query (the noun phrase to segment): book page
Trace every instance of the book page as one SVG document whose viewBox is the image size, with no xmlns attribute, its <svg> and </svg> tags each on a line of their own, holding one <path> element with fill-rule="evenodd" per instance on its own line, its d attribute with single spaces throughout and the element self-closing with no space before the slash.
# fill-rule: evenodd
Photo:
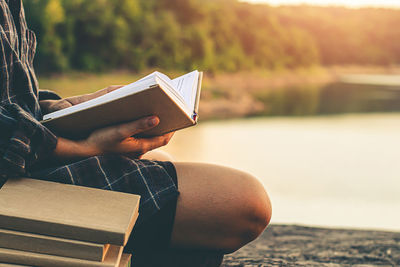
<svg viewBox="0 0 400 267">
<path fill-rule="evenodd" d="M 194 109 L 195 102 L 196 98 L 196 92 L 198 81 L 199 76 L 199 72 L 198 71 L 194 71 L 189 73 L 172 80 L 171 82 L 173 85 L 175 89 L 183 98 L 188 106 L 189 107 Z"/>
<path fill-rule="evenodd" d="M 158 76 L 165 80 L 166 82 L 171 83 L 171 82 L 170 78 L 166 75 L 160 72 L 156 71 L 142 78 L 134 83 L 133 84 L 144 81 L 150 79 L 154 79 L 155 76 Z"/>
</svg>

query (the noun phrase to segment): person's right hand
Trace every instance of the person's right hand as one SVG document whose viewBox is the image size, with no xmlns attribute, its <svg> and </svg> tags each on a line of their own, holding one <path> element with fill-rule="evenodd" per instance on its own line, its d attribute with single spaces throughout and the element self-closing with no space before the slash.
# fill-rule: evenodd
<svg viewBox="0 0 400 267">
<path fill-rule="evenodd" d="M 161 136 L 149 138 L 137 138 L 132 136 L 134 136 L 151 129 L 158 125 L 159 121 L 158 117 L 152 116 L 131 122 L 101 129 L 94 132 L 85 140 L 85 144 L 94 150 L 95 154 L 124 154 L 135 155 L 139 157 L 147 152 L 165 145 L 167 145 L 173 134 L 172 133 Z"/>
<path fill-rule="evenodd" d="M 147 152 L 166 145 L 172 137 L 174 133 L 169 133 L 162 136 L 147 138 L 136 138 L 134 136 L 156 127 L 159 123 L 159 118 L 155 116 L 151 116 L 127 123 L 108 127 L 94 131 L 87 139 L 76 142 L 61 138 L 60 137 L 54 154 L 60 158 L 67 158 L 65 159 L 87 157 L 99 155 L 112 154 L 118 154 L 127 155 L 131 157 L 139 158 Z"/>
</svg>

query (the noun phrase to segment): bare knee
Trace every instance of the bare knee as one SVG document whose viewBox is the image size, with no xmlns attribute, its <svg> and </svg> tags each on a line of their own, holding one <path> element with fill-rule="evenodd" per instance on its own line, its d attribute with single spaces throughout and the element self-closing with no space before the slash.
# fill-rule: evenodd
<svg viewBox="0 0 400 267">
<path fill-rule="evenodd" d="M 179 247 L 213 250 L 218 250 L 228 254 L 235 251 L 259 236 L 267 226 L 271 218 L 271 207 L 269 199 L 262 184 L 254 177 L 246 173 L 229 168 L 208 164 L 174 163 L 177 170 L 180 192 L 172 237 L 172 246 Z"/>
<path fill-rule="evenodd" d="M 235 211 L 235 217 L 231 218 L 232 238 L 228 238 L 224 249 L 222 250 L 226 253 L 232 253 L 258 237 L 265 229 L 271 220 L 272 212 L 271 204 L 268 196 L 262 184 L 257 179 L 250 175 L 245 173 L 241 173 L 237 179 L 240 179 L 239 185 L 240 191 L 236 197 L 232 207 Z"/>
</svg>

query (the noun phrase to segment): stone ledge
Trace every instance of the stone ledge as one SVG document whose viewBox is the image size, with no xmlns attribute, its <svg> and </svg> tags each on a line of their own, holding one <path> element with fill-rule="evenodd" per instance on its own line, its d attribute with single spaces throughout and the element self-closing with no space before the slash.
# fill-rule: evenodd
<svg viewBox="0 0 400 267">
<path fill-rule="evenodd" d="M 309 267 L 318 266 L 327 266 L 331 267 L 342 266 L 362 267 L 373 266 L 400 266 L 400 233 L 377 231 L 370 231 L 343 229 L 328 229 L 307 227 L 288 225 L 272 225 L 255 241 L 233 254 L 225 256 L 224 262 L 222 266 L 243 266 L 247 267 L 256 266 L 305 266 Z"/>
</svg>

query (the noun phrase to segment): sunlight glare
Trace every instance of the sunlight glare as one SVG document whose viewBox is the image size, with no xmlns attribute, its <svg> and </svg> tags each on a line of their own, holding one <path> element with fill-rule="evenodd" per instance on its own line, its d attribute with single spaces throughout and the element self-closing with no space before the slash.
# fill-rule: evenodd
<svg viewBox="0 0 400 267">
<path fill-rule="evenodd" d="M 254 3 L 266 3 L 272 5 L 296 5 L 301 4 L 329 6 L 343 6 L 356 8 L 363 7 L 383 7 L 396 8 L 400 8 L 400 1 L 396 0 L 379 0 L 381 1 L 373 0 L 354 0 L 350 1 L 346 0 L 242 0 L 242 1 Z"/>
</svg>

